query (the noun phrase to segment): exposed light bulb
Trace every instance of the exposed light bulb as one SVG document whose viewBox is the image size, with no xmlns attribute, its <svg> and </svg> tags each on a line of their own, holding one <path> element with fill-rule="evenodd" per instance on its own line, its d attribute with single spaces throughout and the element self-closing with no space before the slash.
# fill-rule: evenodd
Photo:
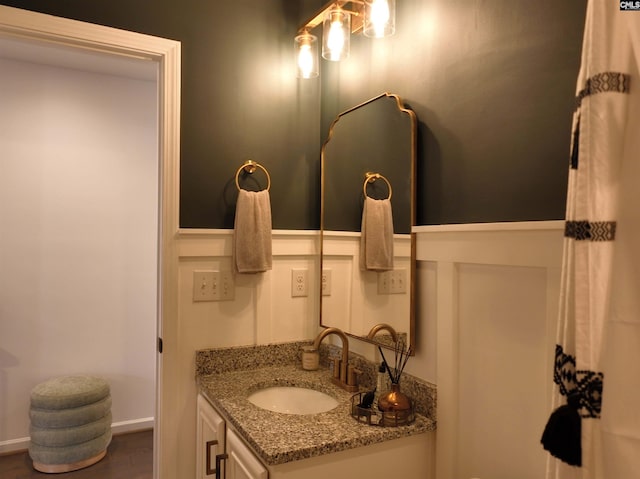
<svg viewBox="0 0 640 479">
<path fill-rule="evenodd" d="M 374 32 L 374 37 L 380 37 L 384 36 L 385 32 L 386 25 L 388 21 L 390 16 L 389 7 L 387 0 L 373 0 L 371 7 L 371 16 L 370 20 L 372 24 Z"/>
<path fill-rule="evenodd" d="M 325 13 L 323 24 L 323 34 L 322 57 L 328 60 L 337 61 L 348 58 L 350 46 L 351 18 L 349 14 L 337 6 Z"/>
<path fill-rule="evenodd" d="M 342 23 L 341 21 L 332 21 L 330 29 L 328 35 L 327 45 L 329 49 L 330 55 L 330 60 L 336 61 L 340 59 L 344 47 L 345 39 Z"/>
<path fill-rule="evenodd" d="M 365 7 L 364 27 L 363 32 L 365 36 L 377 38 L 393 35 L 395 31 L 395 0 L 365 0 Z"/>
<path fill-rule="evenodd" d="M 298 57 L 298 67 L 302 78 L 310 78 L 313 67 L 313 59 L 311 55 L 311 49 L 310 45 L 306 44 L 307 45 L 301 45 Z"/>
<path fill-rule="evenodd" d="M 295 49 L 297 69 L 297 77 L 306 79 L 317 77 L 319 74 L 317 47 L 317 38 L 305 31 L 303 33 L 295 37 Z"/>
</svg>

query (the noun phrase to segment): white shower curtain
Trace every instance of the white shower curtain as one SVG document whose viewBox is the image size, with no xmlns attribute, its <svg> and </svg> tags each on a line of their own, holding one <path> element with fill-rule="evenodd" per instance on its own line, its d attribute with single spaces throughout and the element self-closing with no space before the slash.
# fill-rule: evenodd
<svg viewBox="0 0 640 479">
<path fill-rule="evenodd" d="M 622 11 L 618 0 L 590 0 L 587 9 L 581 67 L 577 84 L 576 110 L 574 115 L 566 216 L 561 294 L 554 377 L 556 385 L 553 401 L 553 408 L 566 404 L 568 393 L 577 393 L 581 423 L 582 465 L 574 467 L 549 455 L 546 479 L 640 479 L 640 74 L 640 11 Z"/>
</svg>

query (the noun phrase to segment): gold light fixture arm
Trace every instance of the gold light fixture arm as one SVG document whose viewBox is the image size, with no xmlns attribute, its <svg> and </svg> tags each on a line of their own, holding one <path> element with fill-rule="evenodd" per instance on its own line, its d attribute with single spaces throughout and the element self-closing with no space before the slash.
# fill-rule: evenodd
<svg viewBox="0 0 640 479">
<path fill-rule="evenodd" d="M 349 14 L 352 16 L 351 27 L 351 33 L 356 33 L 362 30 L 364 23 L 363 19 L 364 3 L 363 1 L 353 0 L 348 1 L 331 1 L 322 6 L 322 7 L 299 28 L 299 32 L 312 30 L 323 23 L 325 13 L 334 6 L 339 6 L 344 12 Z M 349 9 L 346 8 L 348 5 Z"/>
</svg>

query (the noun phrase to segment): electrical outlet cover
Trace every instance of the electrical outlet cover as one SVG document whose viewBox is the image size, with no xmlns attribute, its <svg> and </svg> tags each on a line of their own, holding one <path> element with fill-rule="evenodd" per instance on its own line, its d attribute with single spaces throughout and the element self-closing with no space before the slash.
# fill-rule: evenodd
<svg viewBox="0 0 640 479">
<path fill-rule="evenodd" d="M 308 270 L 304 269 L 291 269 L 291 297 L 304 297 L 308 296 Z"/>
<path fill-rule="evenodd" d="M 331 295 L 331 269 L 327 269 L 325 268 L 322 273 L 322 277 L 321 278 L 322 284 L 321 288 L 323 296 L 327 296 Z"/>
</svg>

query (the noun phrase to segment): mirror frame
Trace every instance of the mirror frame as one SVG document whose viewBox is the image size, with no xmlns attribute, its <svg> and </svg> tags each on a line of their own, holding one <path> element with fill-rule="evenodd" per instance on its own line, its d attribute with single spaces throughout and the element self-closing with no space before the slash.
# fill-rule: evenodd
<svg viewBox="0 0 640 479">
<path fill-rule="evenodd" d="M 323 314 L 322 278 L 324 258 L 325 183 L 325 150 L 334 133 L 334 128 L 342 117 L 381 98 L 390 98 L 394 99 L 399 112 L 408 115 L 411 127 L 410 166 L 410 244 L 409 293 L 409 345 L 411 349 L 411 354 L 415 355 L 416 315 L 415 295 L 416 287 L 416 235 L 413 229 L 416 219 L 416 174 L 417 152 L 417 118 L 414 111 L 406 107 L 402 99 L 396 94 L 385 92 L 337 114 L 330 127 L 326 140 L 322 143 L 321 154 L 320 243 L 320 255 L 318 281 L 319 287 L 319 326 L 325 328 L 329 327 L 322 324 Z M 348 331 L 344 331 L 348 336 L 361 341 L 390 349 L 395 349 L 387 343 L 376 341 L 375 337 L 370 339 L 365 336 L 360 336 Z"/>
</svg>

